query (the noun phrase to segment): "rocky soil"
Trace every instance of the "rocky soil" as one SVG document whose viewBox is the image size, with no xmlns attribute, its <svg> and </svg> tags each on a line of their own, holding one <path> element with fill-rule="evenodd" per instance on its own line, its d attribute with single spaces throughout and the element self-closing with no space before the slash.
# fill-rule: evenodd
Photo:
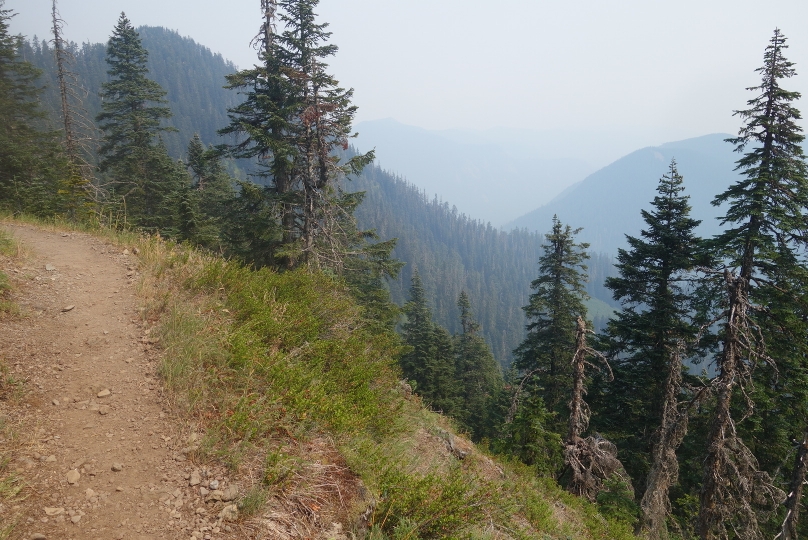
<svg viewBox="0 0 808 540">
<path fill-rule="evenodd" d="M 22 259 L 0 259 L 0 268 L 13 280 L 13 298 L 22 314 L 0 321 L 0 359 L 9 369 L 9 375 L 23 382 L 19 398 L 0 401 L 0 419 L 7 425 L 21 426 L 24 432 L 7 441 L 0 430 L 0 445 L 12 446 L 12 470 L 24 480 L 27 498 L 0 505 L 0 524 L 16 522 L 11 539 L 180 539 L 245 538 L 236 521 L 240 485 L 222 469 L 193 462 L 199 435 L 169 408 L 156 373 L 160 354 L 136 295 L 138 259 L 130 250 L 85 234 L 48 231 L 26 226 L 0 225 L 24 243 L 30 254 Z"/>
</svg>

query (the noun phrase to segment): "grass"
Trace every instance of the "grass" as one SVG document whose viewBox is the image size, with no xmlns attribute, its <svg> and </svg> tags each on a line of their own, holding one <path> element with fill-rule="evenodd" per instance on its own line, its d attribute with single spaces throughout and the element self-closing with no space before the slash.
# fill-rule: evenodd
<svg viewBox="0 0 808 540">
<path fill-rule="evenodd" d="M 406 400 L 398 386 L 397 356 L 401 347 L 398 335 L 367 322 L 338 279 L 317 273 L 258 271 L 158 239 L 103 230 L 96 232 L 112 242 L 138 248 L 142 279 L 138 291 L 147 308 L 141 313 L 163 353 L 159 371 L 174 407 L 204 435 L 194 459 L 219 461 L 228 465 L 246 488 L 238 506 L 246 526 L 256 527 L 264 514 L 311 538 L 322 536 L 326 525 L 339 523 L 358 537 L 378 540 L 539 538 L 632 539 L 628 527 L 600 515 L 596 506 L 566 494 L 552 481 L 536 477 L 535 471 L 518 463 L 499 463 L 475 449 L 461 462 L 451 455 L 439 433 L 456 431 L 447 419 L 424 408 L 417 397 Z M 48 223 L 48 227 L 65 227 L 63 223 Z"/>
</svg>

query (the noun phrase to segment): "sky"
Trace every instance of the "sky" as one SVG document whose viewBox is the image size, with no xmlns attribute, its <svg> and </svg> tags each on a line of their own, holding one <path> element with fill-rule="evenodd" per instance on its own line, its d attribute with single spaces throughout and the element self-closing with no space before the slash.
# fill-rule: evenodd
<svg viewBox="0 0 808 540">
<path fill-rule="evenodd" d="M 500 0 L 496 3 L 470 0 L 322 0 L 317 13 L 328 23 L 339 52 L 330 62 L 331 71 L 344 86 L 354 88 L 359 121 L 387 118 L 429 129 L 465 129 L 516 128 L 545 131 L 598 133 L 614 139 L 627 138 L 650 145 L 717 132 L 736 133 L 741 122 L 733 114 L 753 95 L 744 88 L 760 83 L 754 70 L 762 64 L 763 52 L 776 26 L 789 38 L 788 57 L 804 75 L 793 78 L 784 86 L 808 94 L 808 3 L 804 0 L 678 0 L 670 3 L 657 0 Z M 78 42 L 99 42 L 107 40 L 122 10 L 135 26 L 148 25 L 171 28 L 244 67 L 254 64 L 257 54 L 248 46 L 260 23 L 260 0 L 61 0 L 58 6 L 65 23 L 65 38 Z M 49 34 L 50 0 L 6 0 L 5 5 L 19 14 L 11 21 L 11 32 L 40 38 Z"/>
</svg>

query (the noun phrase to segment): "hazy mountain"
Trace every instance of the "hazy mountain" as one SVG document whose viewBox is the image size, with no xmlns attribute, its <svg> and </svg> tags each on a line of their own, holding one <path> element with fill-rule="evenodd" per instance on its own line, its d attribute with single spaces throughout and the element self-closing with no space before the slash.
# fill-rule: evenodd
<svg viewBox="0 0 808 540">
<path fill-rule="evenodd" d="M 595 168 L 580 157 L 553 157 L 552 153 L 536 151 L 537 141 L 519 132 L 510 132 L 510 139 L 494 132 L 477 132 L 460 130 L 436 131 L 405 125 L 391 119 L 359 123 L 356 127 L 360 137 L 353 144 L 363 152 L 375 147 L 378 164 L 387 170 L 394 171 L 431 196 L 435 194 L 469 216 L 500 225 L 551 199 L 569 185 L 583 178 Z M 511 140 L 522 141 L 519 145 Z"/>
<path fill-rule="evenodd" d="M 625 234 L 638 236 L 644 224 L 640 213 L 641 209 L 649 209 L 660 177 L 666 172 L 672 159 L 676 159 L 679 172 L 684 178 L 685 194 L 689 195 L 694 217 L 703 221 L 697 232 L 703 235 L 712 235 L 720 229 L 716 218 L 724 213 L 722 209 L 711 206 L 712 199 L 739 177 L 734 170 L 738 154 L 733 151 L 733 146 L 723 140 L 731 136 L 723 133 L 704 136 L 637 150 L 592 174 L 582 181 L 570 187 L 550 202 L 508 224 L 506 228 L 522 228 L 543 232 L 550 229 L 553 215 L 557 215 L 561 221 L 574 227 L 584 227 L 578 238 L 590 243 L 593 251 L 614 254 L 618 247 L 625 247 Z"/>
</svg>

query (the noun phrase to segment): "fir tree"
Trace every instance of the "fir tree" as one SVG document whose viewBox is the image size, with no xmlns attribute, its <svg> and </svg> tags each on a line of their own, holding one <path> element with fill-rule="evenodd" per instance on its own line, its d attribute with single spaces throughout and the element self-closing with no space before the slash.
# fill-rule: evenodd
<svg viewBox="0 0 808 540">
<path fill-rule="evenodd" d="M 404 312 L 407 318 L 403 326 L 403 341 L 410 349 L 400 357 L 400 364 L 405 378 L 413 382 L 415 391 L 432 407 L 450 415 L 456 411 L 457 394 L 455 385 L 454 356 L 451 338 L 447 331 L 433 323 L 431 312 L 427 304 L 426 294 L 419 273 L 414 271 L 410 291 L 410 301 L 404 306 Z"/>
<path fill-rule="evenodd" d="M 566 400 L 570 394 L 572 370 L 570 360 L 576 344 L 576 320 L 586 315 L 585 300 L 589 298 L 583 286 L 587 278 L 585 261 L 589 258 L 585 251 L 589 244 L 575 242 L 575 236 L 581 229 L 574 230 L 554 217 L 552 230 L 546 237 L 544 252 L 539 261 L 539 276 L 530 284 L 534 292 L 530 295 L 528 305 L 523 308 L 529 322 L 527 326 L 528 334 L 520 346 L 514 351 L 515 357 L 514 366 L 533 380 L 530 386 L 541 385 L 537 389 L 548 409 L 563 418 L 567 417 Z M 556 426 L 560 433 L 563 423 Z"/>
<path fill-rule="evenodd" d="M 309 264 L 325 268 L 339 267 L 347 253 L 335 259 L 334 254 L 353 239 L 343 234 L 340 225 L 353 216 L 344 214 L 343 196 L 336 192 L 336 181 L 350 174 L 358 174 L 372 159 L 372 153 L 352 156 L 343 163 L 336 151 L 347 149 L 356 107 L 351 104 L 352 91 L 340 88 L 337 81 L 326 72 L 325 60 L 336 53 L 338 47 L 327 43 L 331 33 L 326 31 L 327 24 L 317 23 L 314 11 L 319 0 L 289 0 L 275 2 L 264 0 L 265 19 L 258 37 L 260 66 L 228 76 L 229 88 L 243 90 L 247 97 L 242 104 L 230 110 L 231 124 L 222 130 L 222 134 L 235 134 L 242 139 L 232 147 L 233 156 L 262 159 L 262 170 L 258 173 L 267 179 L 281 216 L 284 246 L 274 251 L 285 265 Z M 276 21 L 282 23 L 283 31 L 277 34 L 274 29 Z"/>
<path fill-rule="evenodd" d="M 152 230 L 167 226 L 172 216 L 169 201 L 187 180 L 168 157 L 165 147 L 158 138 L 159 133 L 170 130 L 160 124 L 171 116 L 169 108 L 165 106 L 165 91 L 155 82 L 147 78 L 147 65 L 148 53 L 142 46 L 139 36 L 123 12 L 107 45 L 107 58 L 110 80 L 102 85 L 104 102 L 97 120 L 104 136 L 100 151 L 101 156 L 100 169 L 111 177 L 113 200 L 120 205 L 128 220 L 141 227 Z"/>
<path fill-rule="evenodd" d="M 699 324 L 693 317 L 697 310 L 692 292 L 693 271 L 700 260 L 701 241 L 693 232 L 700 222 L 691 218 L 688 197 L 683 195 L 683 180 L 673 160 L 667 173 L 660 179 L 652 211 L 642 211 L 642 216 L 647 226 L 640 238 L 627 236 L 629 250 L 619 249 L 617 268 L 620 276 L 607 279 L 605 283 L 623 307 L 609 322 L 603 340 L 611 354 L 615 378 L 604 401 L 600 424 L 606 432 L 611 433 L 638 488 L 644 492 L 652 456 L 657 455 L 652 446 L 664 444 L 663 412 L 666 408 L 665 398 L 670 392 L 672 401 L 679 398 L 682 371 L 681 348 L 683 343 L 693 344 L 699 331 Z M 664 514 L 661 520 L 656 516 L 652 519 L 647 511 L 643 524 L 649 536 L 658 537 L 664 534 Z M 664 510 L 668 509 L 667 487 L 648 484 L 649 491 L 662 498 Z M 666 481 L 676 483 L 675 475 Z"/>
<path fill-rule="evenodd" d="M 718 375 L 712 384 L 716 400 L 707 445 L 699 520 L 699 535 L 704 539 L 727 538 L 730 529 L 750 537 L 760 534 L 759 509 L 779 503 L 780 495 L 745 442 L 755 442 L 755 437 L 768 433 L 767 444 L 756 447 L 757 455 L 771 459 L 779 446 L 783 455 L 788 444 L 781 422 L 791 420 L 793 425 L 805 426 L 805 399 L 798 401 L 792 409 L 784 399 L 788 394 L 805 396 L 806 380 L 801 364 L 805 355 L 806 327 L 799 315 L 805 311 L 799 303 L 807 284 L 803 254 L 807 239 L 808 182 L 801 143 L 805 140 L 797 123 L 801 114 L 792 104 L 800 94 L 783 89 L 780 82 L 795 75 L 793 64 L 785 59 L 785 37 L 776 29 L 764 54 L 761 85 L 749 89 L 758 94 L 748 102 L 749 108 L 735 113 L 745 122 L 737 137 L 730 140 L 742 155 L 736 166 L 743 178 L 714 199 L 714 204 L 730 204 L 722 223 L 730 227 L 714 240 L 715 250 L 727 262 L 720 275 L 725 292 L 721 350 L 717 357 Z M 755 400 L 756 417 L 764 422 L 743 441 L 733 420 L 733 395 L 739 387 Z M 756 386 L 751 379 L 751 368 L 759 364 Z M 776 364 L 784 379 L 775 379 L 771 366 Z M 794 511 L 799 501 L 792 501 Z"/>
</svg>

